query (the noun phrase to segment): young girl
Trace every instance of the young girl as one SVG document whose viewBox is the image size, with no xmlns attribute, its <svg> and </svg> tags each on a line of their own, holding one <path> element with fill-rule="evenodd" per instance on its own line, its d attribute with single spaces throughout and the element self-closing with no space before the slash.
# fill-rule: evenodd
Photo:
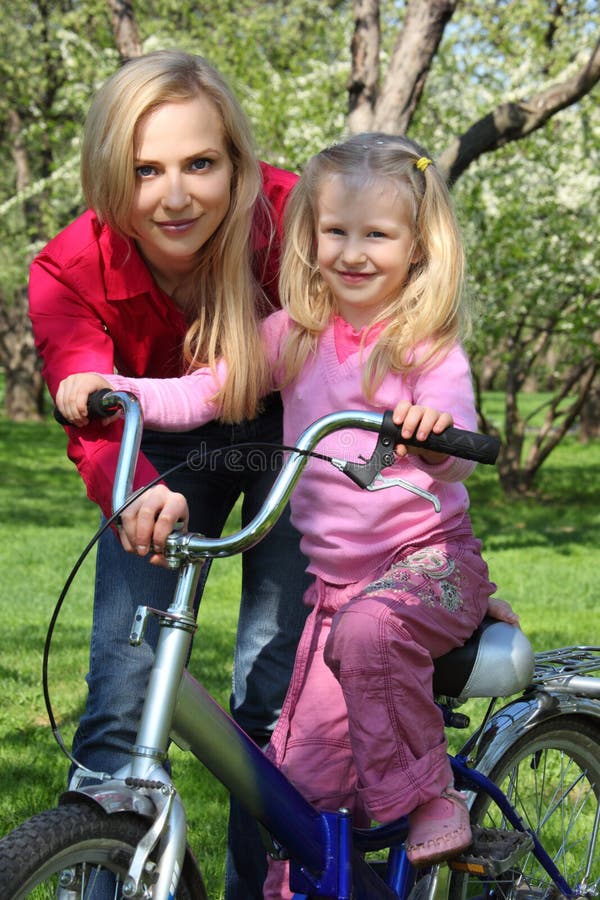
<svg viewBox="0 0 600 900">
<path fill-rule="evenodd" d="M 441 512 L 413 494 L 394 488 L 373 495 L 360 489 L 323 461 L 311 460 L 292 497 L 292 512 L 314 580 L 304 599 L 313 608 L 301 640 L 290 688 L 268 752 L 309 801 L 324 809 L 351 808 L 356 823 L 387 822 L 409 814 L 408 857 L 417 866 L 454 855 L 470 844 L 469 814 L 462 795 L 455 790 L 447 757 L 442 717 L 432 695 L 432 660 L 464 642 L 484 617 L 493 588 L 468 516 L 468 496 L 463 482 L 475 466 L 470 462 L 399 444 L 394 467 L 402 477 L 439 496 Z M 317 417 L 345 408 L 392 409 L 405 438 L 415 433 L 421 439 L 450 425 L 475 430 L 476 418 L 469 366 L 460 342 L 469 322 L 462 294 L 463 249 L 445 181 L 423 149 L 404 137 L 364 133 L 323 151 L 309 162 L 292 194 L 286 213 L 286 241 L 280 285 L 284 309 L 264 321 L 263 336 L 275 384 L 281 387 L 284 404 L 284 436 L 288 444 Z M 160 382 L 83 374 L 61 385 L 57 401 L 66 417 L 83 422 L 88 392 L 102 385 L 135 392 L 152 427 L 189 428 L 219 413 L 219 390 L 228 366 L 225 361 L 185 377 Z M 145 554 L 151 539 L 158 554 L 176 519 L 187 516 L 185 500 L 160 488 L 140 499 L 124 522 L 125 541 Z M 322 445 L 323 453 L 354 459 L 371 456 L 374 438 L 362 431 L 332 434 Z M 288 897 L 284 863 L 271 862 L 265 897 Z"/>
</svg>

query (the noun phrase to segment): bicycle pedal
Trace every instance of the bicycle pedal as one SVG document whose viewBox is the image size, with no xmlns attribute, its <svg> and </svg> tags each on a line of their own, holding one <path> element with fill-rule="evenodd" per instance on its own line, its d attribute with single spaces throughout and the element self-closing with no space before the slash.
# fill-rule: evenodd
<svg viewBox="0 0 600 900">
<path fill-rule="evenodd" d="M 449 868 L 458 871 L 463 871 L 484 877 L 491 877 L 498 876 L 512 867 L 520 857 L 531 850 L 533 846 L 533 839 L 529 833 L 512 830 L 488 829 L 474 827 L 472 843 L 468 849 L 456 857 L 448 861 Z"/>
</svg>

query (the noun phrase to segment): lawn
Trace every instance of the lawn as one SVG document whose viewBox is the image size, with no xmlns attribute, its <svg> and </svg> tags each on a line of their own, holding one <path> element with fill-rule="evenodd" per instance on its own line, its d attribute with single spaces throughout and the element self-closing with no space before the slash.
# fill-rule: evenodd
<svg viewBox="0 0 600 900">
<path fill-rule="evenodd" d="M 53 422 L 14 424 L 0 418 L 0 673 L 3 701 L 0 711 L 0 784 L 3 800 L 0 811 L 0 834 L 10 830 L 34 812 L 54 804 L 64 784 L 67 762 L 56 746 L 48 725 L 40 678 L 45 631 L 63 583 L 97 526 L 97 511 L 87 499 L 75 468 L 66 460 L 64 434 Z M 509 501 L 502 495 L 493 469 L 479 467 L 469 484 L 476 532 L 481 537 L 493 579 L 499 584 L 499 594 L 513 603 L 536 649 L 575 643 L 600 643 L 596 598 L 600 597 L 600 479 L 600 447 L 580 445 L 570 436 L 545 465 L 539 484 L 539 498 Z M 50 663 L 51 697 L 63 736 L 68 746 L 83 702 L 93 578 L 92 557 L 84 563 L 68 595 L 56 631 Z M 222 704 L 227 703 L 239 588 L 239 564 L 234 560 L 215 561 L 201 610 L 192 668 Z M 211 898 L 221 898 L 227 803 L 226 793 L 189 755 L 174 749 L 173 758 L 176 780 L 189 813 L 192 845 L 200 861 Z"/>
</svg>

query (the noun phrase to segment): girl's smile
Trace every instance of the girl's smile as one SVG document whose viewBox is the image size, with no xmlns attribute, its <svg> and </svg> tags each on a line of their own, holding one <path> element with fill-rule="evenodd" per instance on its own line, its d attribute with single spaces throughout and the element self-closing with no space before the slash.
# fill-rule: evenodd
<svg viewBox="0 0 600 900">
<path fill-rule="evenodd" d="M 356 329 L 368 324 L 395 299 L 405 283 L 410 266 L 416 259 L 414 240 L 414 209 L 411 197 L 385 179 L 377 179 L 358 188 L 338 174 L 324 181 L 319 192 L 317 234 L 318 243 L 317 259 L 321 276 L 331 289 L 339 314 Z"/>
<path fill-rule="evenodd" d="M 345 282 L 349 284 L 358 284 L 372 279 L 374 277 L 369 273 L 364 273 L 348 271 L 343 271 L 338 271 L 340 278 Z"/>
</svg>

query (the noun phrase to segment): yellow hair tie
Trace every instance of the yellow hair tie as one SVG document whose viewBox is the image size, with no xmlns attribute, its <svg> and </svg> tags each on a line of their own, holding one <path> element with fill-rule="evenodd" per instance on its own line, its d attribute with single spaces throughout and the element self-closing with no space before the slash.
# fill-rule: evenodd
<svg viewBox="0 0 600 900">
<path fill-rule="evenodd" d="M 429 165 L 432 163 L 432 160 L 426 157 L 420 157 L 415 164 L 417 169 L 424 173 Z"/>
</svg>

